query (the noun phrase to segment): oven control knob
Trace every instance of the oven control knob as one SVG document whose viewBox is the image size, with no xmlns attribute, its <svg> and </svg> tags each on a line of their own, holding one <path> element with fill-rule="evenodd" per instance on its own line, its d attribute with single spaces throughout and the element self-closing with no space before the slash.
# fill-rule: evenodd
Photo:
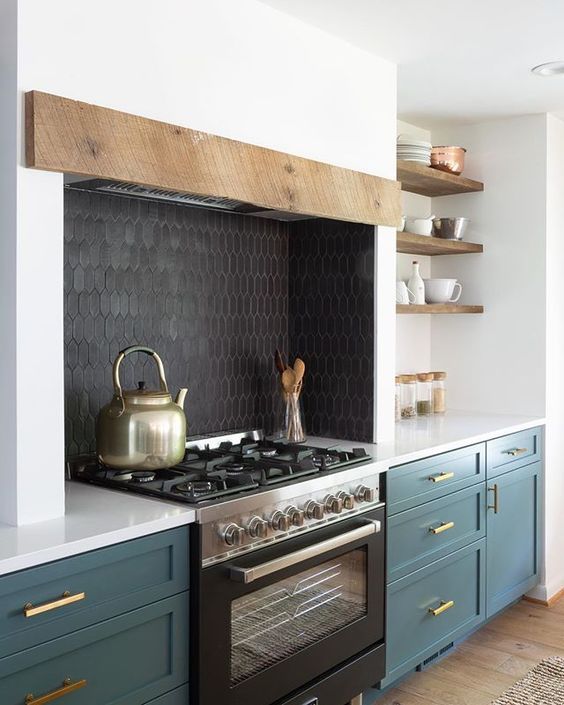
<svg viewBox="0 0 564 705">
<path fill-rule="evenodd" d="M 355 499 L 359 502 L 373 502 L 375 497 L 375 492 L 373 488 L 368 487 L 364 485 L 359 485 L 356 489 L 354 493 Z"/>
<path fill-rule="evenodd" d="M 248 535 L 252 538 L 265 538 L 267 534 L 268 526 L 268 522 L 261 518 L 255 515 L 249 522 L 247 528 Z"/>
<path fill-rule="evenodd" d="M 344 491 L 337 492 L 337 497 L 341 500 L 345 509 L 350 510 L 354 508 L 355 499 L 353 494 L 348 493 Z"/>
<path fill-rule="evenodd" d="M 231 523 L 223 530 L 222 535 L 224 542 L 229 546 L 239 546 L 242 544 L 245 534 L 245 530 L 237 525 L 238 524 Z"/>
<path fill-rule="evenodd" d="M 343 500 L 340 498 L 332 494 L 328 494 L 324 500 L 324 504 L 326 509 L 329 513 L 338 514 L 342 513 L 343 507 Z"/>
<path fill-rule="evenodd" d="M 312 519 L 320 520 L 324 518 L 325 509 L 324 505 L 318 502 L 309 499 L 304 508 L 307 518 Z"/>
<path fill-rule="evenodd" d="M 278 531 L 287 531 L 291 528 L 292 522 L 290 516 L 286 514 L 281 511 L 277 510 L 271 516 L 269 522 L 273 530 Z"/>
<path fill-rule="evenodd" d="M 305 520 L 305 515 L 304 511 L 294 506 L 290 506 L 285 509 L 285 513 L 289 518 L 292 526 L 299 527 L 303 527 Z"/>
</svg>

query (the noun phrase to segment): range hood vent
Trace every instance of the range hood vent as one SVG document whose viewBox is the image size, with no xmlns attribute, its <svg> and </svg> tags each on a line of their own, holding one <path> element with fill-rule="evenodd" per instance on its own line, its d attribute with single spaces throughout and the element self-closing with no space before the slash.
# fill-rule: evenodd
<svg viewBox="0 0 564 705">
<path fill-rule="evenodd" d="M 102 179 L 91 179 L 89 180 L 70 180 L 65 183 L 66 188 L 83 190 L 91 192 L 98 192 L 127 197 L 162 202 L 166 202 L 188 206 L 239 213 L 286 221 L 305 220 L 311 217 L 305 215 L 266 209 L 246 203 L 232 199 L 212 196 L 205 196 L 156 188 L 125 182 L 119 182 Z"/>
</svg>

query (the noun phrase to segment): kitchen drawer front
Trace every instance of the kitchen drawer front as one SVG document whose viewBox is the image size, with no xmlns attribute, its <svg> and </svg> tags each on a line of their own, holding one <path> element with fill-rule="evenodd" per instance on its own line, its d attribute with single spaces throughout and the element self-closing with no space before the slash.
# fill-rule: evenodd
<svg viewBox="0 0 564 705">
<path fill-rule="evenodd" d="M 452 641 L 472 630 L 484 620 L 485 610 L 485 538 L 391 584 L 388 589 L 387 628 L 387 678 L 381 685 L 386 686 Z M 440 609 L 442 605 L 444 610 L 435 616 L 429 611 Z M 451 608 L 444 609 L 451 601 L 455 604 Z"/>
<path fill-rule="evenodd" d="M 387 499 L 389 516 L 426 502 L 446 495 L 485 480 L 485 444 L 478 444 L 393 468 L 387 474 Z"/>
<path fill-rule="evenodd" d="M 473 486 L 398 514 L 389 518 L 387 535 L 388 543 L 388 583 L 396 580 L 485 536 L 486 518 L 486 489 L 484 483 Z"/>
<path fill-rule="evenodd" d="M 128 613 L 20 653 L 0 659 L 0 691 L 2 695 L 2 705 L 22 705 L 30 692 L 37 698 L 61 689 L 67 677 L 74 683 L 85 681 L 85 686 L 60 696 L 61 704 L 68 705 L 142 705 L 186 683 L 188 679 L 188 593 L 181 594 Z"/>
<path fill-rule="evenodd" d="M 503 437 L 487 442 L 487 475 L 488 479 L 537 461 L 542 458 L 542 429 L 538 427 Z"/>
<path fill-rule="evenodd" d="M 189 705 L 189 688 L 188 684 L 187 684 L 149 702 L 145 705 Z"/>
<path fill-rule="evenodd" d="M 117 615 L 181 592 L 188 588 L 188 567 L 189 551 L 187 526 L 72 557 L 0 578 L 0 658 L 80 629 Z M 34 606 L 55 605 L 54 609 L 26 617 L 23 610 L 27 602 Z M 58 602 L 66 591 L 72 598 L 84 594 L 84 598 L 68 604 Z"/>
</svg>

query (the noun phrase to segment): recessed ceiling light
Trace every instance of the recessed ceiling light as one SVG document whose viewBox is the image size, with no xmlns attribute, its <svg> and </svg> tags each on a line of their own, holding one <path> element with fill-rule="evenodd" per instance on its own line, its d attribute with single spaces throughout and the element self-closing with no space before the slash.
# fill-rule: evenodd
<svg viewBox="0 0 564 705">
<path fill-rule="evenodd" d="M 564 74 L 564 61 L 555 61 L 541 64 L 531 69 L 533 73 L 538 75 L 545 76 L 551 76 Z"/>
</svg>

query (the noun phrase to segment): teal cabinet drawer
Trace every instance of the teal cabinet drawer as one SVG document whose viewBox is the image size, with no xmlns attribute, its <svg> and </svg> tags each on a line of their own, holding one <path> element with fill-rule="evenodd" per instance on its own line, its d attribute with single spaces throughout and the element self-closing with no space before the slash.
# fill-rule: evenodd
<svg viewBox="0 0 564 705">
<path fill-rule="evenodd" d="M 387 629 L 387 677 L 381 686 L 386 686 L 449 643 L 471 630 L 483 621 L 485 613 L 485 540 L 483 539 L 391 584 L 388 588 Z M 435 616 L 431 610 L 440 610 Z"/>
<path fill-rule="evenodd" d="M 538 462 L 499 476 L 487 482 L 489 499 L 487 515 L 487 618 L 491 617 L 535 586 L 538 582 L 539 560 L 539 524 L 542 470 L 542 463 Z"/>
<path fill-rule="evenodd" d="M 387 472 L 387 498 L 389 515 L 397 513 L 485 480 L 485 444 L 478 444 L 393 468 Z"/>
<path fill-rule="evenodd" d="M 28 694 L 32 694 L 37 698 L 61 689 L 66 679 L 84 685 L 76 690 L 68 690 L 61 698 L 63 705 L 142 705 L 184 684 L 188 679 L 188 593 L 181 594 L 128 613 L 20 653 L 0 660 L 0 691 L 2 695 L 2 705 L 23 705 Z"/>
<path fill-rule="evenodd" d="M 485 536 L 486 518 L 486 490 L 483 482 L 390 517 L 388 521 L 387 542 L 388 582 L 392 582 L 428 564 Z"/>
<path fill-rule="evenodd" d="M 65 559 L 35 568 L 4 576 L 0 580 L 0 658 L 83 628 L 90 625 L 178 593 L 188 589 L 188 528 L 182 527 Z M 61 597 L 68 592 L 71 597 L 85 597 L 69 604 L 61 604 Z M 33 608 L 51 605 L 49 610 L 35 614 Z M 24 612 L 25 604 L 32 606 L 27 618 Z"/>
<path fill-rule="evenodd" d="M 491 478 L 542 459 L 542 429 L 539 427 L 502 437 L 488 442 L 487 447 L 487 478 Z"/>
<path fill-rule="evenodd" d="M 189 687 L 187 683 L 185 685 L 172 691 L 149 702 L 145 705 L 189 705 Z"/>
</svg>

